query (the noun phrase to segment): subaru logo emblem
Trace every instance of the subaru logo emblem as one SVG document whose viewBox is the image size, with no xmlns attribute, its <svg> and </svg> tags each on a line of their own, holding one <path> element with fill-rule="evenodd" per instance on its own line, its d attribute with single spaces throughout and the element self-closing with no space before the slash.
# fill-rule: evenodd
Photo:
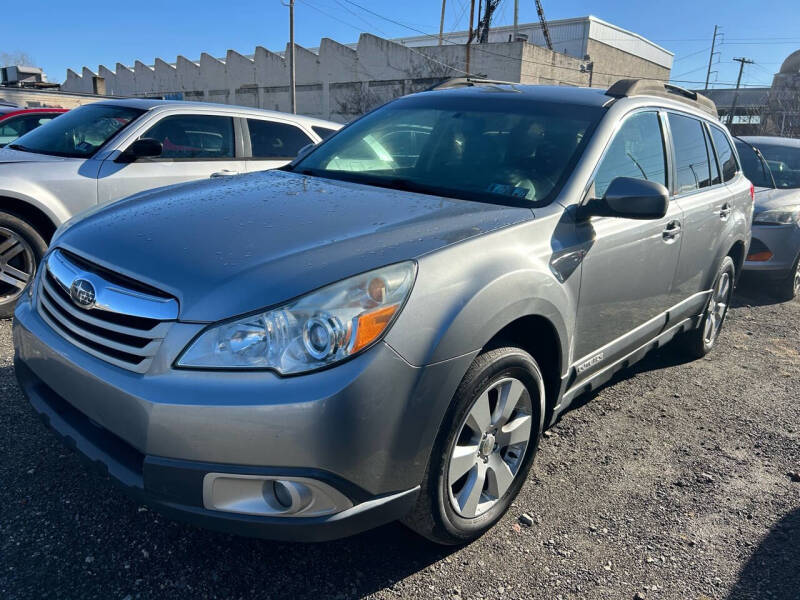
<svg viewBox="0 0 800 600">
<path fill-rule="evenodd" d="M 76 305 L 84 309 L 89 309 L 94 306 L 96 297 L 95 288 L 88 280 L 79 278 L 73 281 L 70 287 L 70 297 Z"/>
</svg>

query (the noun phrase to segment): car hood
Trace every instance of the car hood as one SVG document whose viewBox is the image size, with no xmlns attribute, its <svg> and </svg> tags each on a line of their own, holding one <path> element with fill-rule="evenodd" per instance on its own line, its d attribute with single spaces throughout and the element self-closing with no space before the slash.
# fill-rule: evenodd
<svg viewBox="0 0 800 600">
<path fill-rule="evenodd" d="M 54 243 L 103 266 L 175 295 L 180 303 L 180 320 L 211 322 L 277 304 L 349 276 L 400 261 L 411 259 L 477 235 L 533 218 L 530 209 L 438 197 L 275 171 L 184 184 L 138 195 L 109 206 L 71 224 Z"/>
<path fill-rule="evenodd" d="M 0 165 L 7 163 L 20 163 L 43 162 L 63 162 L 81 160 L 85 159 L 80 159 L 54 156 L 30 152 L 25 152 L 16 150 L 6 147 L 0 149 Z"/>
<path fill-rule="evenodd" d="M 779 209 L 785 206 L 800 204 L 800 189 L 785 189 L 757 188 L 755 196 L 755 212 L 758 213 L 767 210 Z"/>
</svg>

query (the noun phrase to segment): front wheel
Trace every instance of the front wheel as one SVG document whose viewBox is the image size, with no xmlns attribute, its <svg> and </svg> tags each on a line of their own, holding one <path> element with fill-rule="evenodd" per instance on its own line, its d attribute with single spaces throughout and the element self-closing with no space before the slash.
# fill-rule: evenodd
<svg viewBox="0 0 800 600">
<path fill-rule="evenodd" d="M 506 347 L 487 351 L 476 358 L 460 384 L 436 441 L 417 505 L 404 522 L 420 534 L 440 544 L 463 544 L 476 539 L 499 521 L 519 492 L 531 467 L 542 431 L 545 400 L 543 377 L 536 362 L 529 354 L 518 348 Z"/>
<path fill-rule="evenodd" d="M 11 316 L 17 301 L 33 278 L 38 264 L 46 250 L 47 244 L 39 233 L 26 222 L 11 214 L 0 212 L 0 318 L 7 318 Z"/>
<path fill-rule="evenodd" d="M 683 335 L 683 345 L 687 353 L 694 358 L 700 358 L 708 354 L 715 345 L 729 308 L 735 282 L 735 266 L 733 260 L 730 256 L 726 256 L 723 260 L 718 271 L 711 293 L 700 323 L 699 327 Z"/>
</svg>

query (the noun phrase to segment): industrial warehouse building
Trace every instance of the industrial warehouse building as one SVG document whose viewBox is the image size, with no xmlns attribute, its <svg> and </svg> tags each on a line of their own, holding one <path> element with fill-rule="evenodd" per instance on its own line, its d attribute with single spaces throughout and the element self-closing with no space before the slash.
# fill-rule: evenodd
<svg viewBox="0 0 800 600">
<path fill-rule="evenodd" d="M 488 43 L 466 45 L 467 32 L 447 33 L 441 46 L 436 35 L 388 40 L 362 33 L 357 44 L 345 45 L 324 37 L 317 49 L 295 46 L 297 113 L 346 122 L 393 98 L 424 89 L 449 77 L 471 75 L 518 83 L 606 87 L 618 79 L 628 77 L 668 80 L 674 54 L 640 36 L 593 17 L 548 22 L 553 51 L 545 47 L 540 23 L 519 25 L 515 40 L 512 26 L 491 29 Z M 80 74 L 69 70 L 61 89 L 70 92 L 207 101 L 289 111 L 289 67 L 285 52 L 275 53 L 258 46 L 253 55 L 245 56 L 230 49 L 224 59 L 202 54 L 199 60 L 189 60 L 180 55 L 175 62 L 157 58 L 151 66 L 137 60 L 133 66 L 117 63 L 114 70 L 102 65 L 96 72 L 84 66 Z"/>
</svg>

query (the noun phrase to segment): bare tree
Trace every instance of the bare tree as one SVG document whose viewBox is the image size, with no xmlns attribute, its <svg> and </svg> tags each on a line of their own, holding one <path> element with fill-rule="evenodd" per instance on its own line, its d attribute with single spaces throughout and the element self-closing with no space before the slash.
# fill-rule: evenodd
<svg viewBox="0 0 800 600">
<path fill-rule="evenodd" d="M 6 52 L 0 52 L 0 66 L 34 66 L 34 60 L 29 54 L 23 51 L 18 51 Z"/>
</svg>

